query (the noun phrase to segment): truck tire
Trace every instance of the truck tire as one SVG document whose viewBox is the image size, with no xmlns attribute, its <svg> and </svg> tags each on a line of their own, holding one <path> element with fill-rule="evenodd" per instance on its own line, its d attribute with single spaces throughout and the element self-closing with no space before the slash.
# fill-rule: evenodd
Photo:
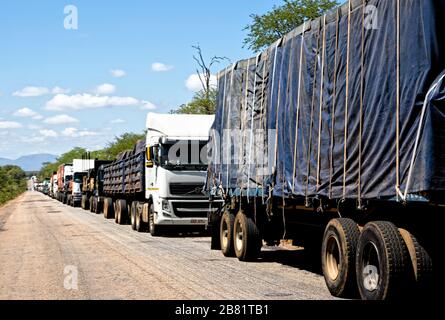
<svg viewBox="0 0 445 320">
<path fill-rule="evenodd" d="M 361 298 L 364 300 L 379 300 L 394 299 L 403 297 L 405 287 L 409 279 L 408 274 L 409 258 L 407 249 L 403 239 L 400 233 L 395 225 L 389 222 L 370 222 L 364 228 L 360 236 L 357 249 L 356 264 L 356 270 L 358 286 Z"/>
<path fill-rule="evenodd" d="M 84 206 L 85 206 L 84 210 L 89 210 L 90 208 L 90 202 L 88 197 L 86 195 L 85 197 L 85 201 Z"/>
<path fill-rule="evenodd" d="M 412 234 L 408 231 L 404 229 L 399 229 L 400 234 L 401 234 L 407 248 L 412 267 L 412 272 L 411 276 L 412 282 L 412 288 L 415 294 L 419 294 L 421 295 L 430 293 L 428 292 L 432 289 L 433 271 L 433 265 L 431 257 L 425 249 Z"/>
<path fill-rule="evenodd" d="M 84 210 L 86 210 L 86 196 L 84 195 L 82 195 L 81 200 L 81 208 Z"/>
<path fill-rule="evenodd" d="M 148 231 L 149 227 L 148 223 L 144 222 L 142 217 L 143 213 L 143 204 L 139 203 L 138 203 L 137 207 L 136 205 L 135 230 L 138 232 L 144 232 Z"/>
<path fill-rule="evenodd" d="M 210 230 L 211 242 L 211 250 L 221 250 L 220 229 L 221 222 L 221 218 L 218 216 L 219 217 L 214 217 L 211 221 L 211 225 L 209 226 Z"/>
<path fill-rule="evenodd" d="M 68 197 L 66 195 L 60 194 L 59 197 L 59 201 L 63 203 L 64 204 L 68 204 Z"/>
<path fill-rule="evenodd" d="M 260 253 L 262 245 L 262 240 L 258 229 L 255 223 L 251 218 L 246 216 L 243 211 L 239 211 L 235 218 L 233 238 L 234 242 L 234 248 L 236 256 L 240 261 L 252 261 L 257 259 Z"/>
<path fill-rule="evenodd" d="M 156 237 L 160 236 L 161 235 L 160 233 L 159 226 L 155 224 L 154 219 L 154 207 L 153 203 L 150 203 L 149 208 L 149 229 L 151 236 Z"/>
<path fill-rule="evenodd" d="M 332 219 L 328 224 L 325 231 L 321 248 L 321 260 L 323 273 L 327 287 L 332 295 L 336 297 L 355 297 L 358 292 L 355 267 L 357 245 L 360 235 L 360 231 L 357 224 L 351 219 L 343 218 L 338 219 Z"/>
<path fill-rule="evenodd" d="M 88 201 L 89 203 L 89 210 L 91 213 L 95 212 L 95 197 L 93 196 L 91 196 Z"/>
<path fill-rule="evenodd" d="M 235 257 L 234 242 L 234 226 L 235 216 L 230 211 L 226 210 L 223 214 L 221 219 L 219 231 L 219 238 L 221 250 L 224 256 L 229 257 Z"/>
<path fill-rule="evenodd" d="M 131 226 L 132 230 L 136 230 L 136 225 L 137 207 L 137 202 L 135 201 L 133 201 L 131 205 L 130 213 L 131 219 L 130 217 L 131 222 Z"/>
<path fill-rule="evenodd" d="M 116 209 L 117 207 L 116 214 L 116 222 L 120 225 L 125 225 L 127 220 L 128 213 L 126 200 L 123 200 L 121 199 L 116 201 Z"/>
<path fill-rule="evenodd" d="M 94 211 L 97 214 L 99 214 L 103 212 L 104 204 L 104 199 L 106 198 L 94 197 L 95 206 Z"/>
<path fill-rule="evenodd" d="M 114 211 L 114 207 L 113 202 L 111 198 L 104 198 L 104 218 L 107 219 L 113 219 L 115 215 Z"/>
</svg>

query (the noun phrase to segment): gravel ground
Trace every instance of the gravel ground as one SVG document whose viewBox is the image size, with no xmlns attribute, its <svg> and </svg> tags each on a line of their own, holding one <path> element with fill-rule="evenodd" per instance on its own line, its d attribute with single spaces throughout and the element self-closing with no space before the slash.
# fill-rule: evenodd
<svg viewBox="0 0 445 320">
<path fill-rule="evenodd" d="M 119 226 L 112 220 L 105 220 L 102 215 L 96 215 L 78 208 L 70 208 L 37 192 L 28 192 L 0 208 L 0 299 L 150 299 L 182 299 L 186 300 L 219 299 L 229 300 L 260 299 L 332 299 L 318 270 L 306 262 L 303 250 L 289 250 L 281 248 L 263 248 L 261 259 L 253 263 L 240 262 L 234 258 L 226 258 L 218 251 L 210 251 L 210 238 L 195 236 L 173 236 L 162 238 L 155 238 L 146 233 L 136 233 L 128 226 Z"/>
</svg>

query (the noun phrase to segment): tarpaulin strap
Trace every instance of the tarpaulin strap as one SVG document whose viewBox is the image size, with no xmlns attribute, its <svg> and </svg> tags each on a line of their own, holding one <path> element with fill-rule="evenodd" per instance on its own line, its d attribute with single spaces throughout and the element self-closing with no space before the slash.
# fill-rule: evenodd
<svg viewBox="0 0 445 320">
<path fill-rule="evenodd" d="M 254 114 L 256 102 L 256 91 L 257 77 L 257 73 L 258 63 L 261 55 L 257 55 L 256 60 L 255 69 L 254 82 L 252 98 L 251 115 L 251 122 L 250 120 L 251 126 L 250 130 L 249 147 L 248 168 L 247 190 L 248 201 L 249 203 L 250 185 L 250 180 L 251 168 L 252 156 L 251 158 L 252 152 L 253 136 L 254 118 Z"/>
<path fill-rule="evenodd" d="M 430 88 L 427 93 L 425 97 L 422 109 L 418 128 L 414 148 L 412 154 L 409 170 L 405 191 L 402 195 L 399 190 L 399 195 L 403 201 L 406 201 L 411 183 L 414 166 L 417 154 L 417 150 L 419 145 L 423 127 L 423 123 L 425 119 L 426 110 L 429 102 L 431 94 L 436 90 L 445 78 L 445 74 L 443 74 Z"/>
<path fill-rule="evenodd" d="M 297 149 L 298 138 L 299 120 L 299 116 L 301 100 L 301 91 L 302 69 L 303 55 L 304 41 L 304 37 L 306 26 L 306 22 L 304 22 L 303 26 L 303 30 L 301 36 L 300 52 L 299 67 L 298 85 L 297 100 L 296 120 L 295 139 L 294 145 L 293 166 L 293 177 L 292 190 L 294 194 L 295 192 L 296 167 Z"/>
<path fill-rule="evenodd" d="M 397 194 L 399 194 L 400 182 L 400 0 L 397 0 L 396 3 L 396 188 Z"/>
<path fill-rule="evenodd" d="M 275 146 L 274 156 L 273 177 L 274 177 L 273 182 L 273 183 L 275 187 L 277 173 L 277 169 L 278 149 L 278 129 L 279 115 L 281 104 L 281 87 L 282 85 L 281 80 L 283 72 L 283 68 L 284 60 L 285 60 L 282 55 L 281 59 L 279 76 L 278 81 L 277 103 L 276 113 L 275 126 L 275 143 L 274 148 Z"/>
<path fill-rule="evenodd" d="M 317 162 L 317 167 L 316 184 L 316 188 L 318 192 L 320 183 L 320 170 L 321 148 L 321 142 L 322 120 L 323 105 L 324 101 L 323 99 L 324 81 L 324 72 L 325 64 L 326 30 L 326 14 L 323 19 L 323 33 L 322 48 L 321 71 L 320 97 L 319 115 L 318 134 L 318 139 Z"/>
<path fill-rule="evenodd" d="M 229 189 L 229 168 L 231 161 L 230 162 L 231 146 L 231 133 L 230 135 L 231 127 L 230 129 L 231 121 L 231 116 L 230 118 L 231 110 L 231 98 L 229 95 L 228 112 L 228 117 L 227 130 L 228 136 L 227 147 L 226 168 L 226 174 L 227 172 L 226 179 L 226 184 L 227 188 L 226 193 L 228 193 Z M 232 91 L 233 85 L 234 76 L 236 65 L 237 64 L 233 64 L 231 74 L 230 86 L 230 90 Z"/>
<path fill-rule="evenodd" d="M 312 94 L 311 109 L 310 124 L 308 144 L 307 159 L 307 173 L 306 180 L 305 197 L 307 198 L 309 186 L 310 168 L 311 163 L 312 143 L 312 132 L 314 123 L 313 119 L 314 115 L 315 101 L 315 95 L 317 83 L 318 60 L 318 56 L 320 47 L 320 38 L 321 24 L 319 23 L 316 38 L 317 36 L 317 46 L 314 59 L 314 64 L 313 83 Z M 306 198 L 306 204 L 307 200 Z"/>
<path fill-rule="evenodd" d="M 222 107 L 221 128 L 221 133 L 219 139 L 220 139 L 219 143 L 221 147 L 221 152 L 224 145 L 220 142 L 223 137 L 224 130 L 225 110 L 226 97 L 227 83 L 227 74 L 229 71 L 229 67 L 227 67 L 224 73 L 224 85 L 223 98 Z M 223 153 L 222 151 L 220 157 L 221 167 L 220 165 L 219 179 L 218 179 L 221 183 L 222 176 L 221 178 L 222 172 L 222 168 L 223 162 L 222 155 L 223 157 Z M 215 172 L 216 170 L 216 160 L 215 162 Z"/>
<path fill-rule="evenodd" d="M 348 128 L 348 120 L 349 98 L 349 73 L 350 51 L 350 42 L 351 20 L 351 0 L 349 0 L 348 5 L 348 20 L 347 43 L 346 73 L 346 77 L 345 112 L 345 118 L 344 141 L 344 163 L 343 170 L 344 168 L 343 181 L 343 199 L 347 198 L 346 197 L 346 185 L 347 163 L 347 150 Z"/>
<path fill-rule="evenodd" d="M 332 190 L 333 168 L 333 155 L 334 141 L 335 119 L 336 104 L 337 96 L 337 87 L 336 89 L 337 81 L 337 68 L 338 54 L 338 50 L 339 40 L 338 42 L 339 34 L 339 12 L 337 9 L 336 18 L 336 28 L 335 45 L 334 68 L 333 91 L 333 100 L 331 116 L 331 131 L 330 154 L 330 170 L 329 193 L 329 198 L 332 198 Z"/>
<path fill-rule="evenodd" d="M 361 44 L 361 73 L 360 96 L 359 129 L 359 146 L 358 173 L 357 192 L 358 196 L 357 203 L 358 208 L 362 208 L 361 191 L 362 157 L 362 150 L 363 118 L 364 96 L 364 58 L 365 50 L 364 52 L 365 40 L 365 24 L 364 26 L 365 20 L 365 0 L 362 0 L 362 21 Z"/>
<path fill-rule="evenodd" d="M 261 102 L 261 108 L 260 125 L 262 130 L 263 128 L 263 150 L 268 146 L 264 142 L 265 142 L 264 138 L 268 138 L 268 135 L 266 133 L 266 125 L 264 122 L 264 118 L 265 112 L 264 108 L 266 100 L 265 91 L 267 82 L 266 81 L 266 70 L 268 70 L 267 65 L 264 61 L 263 64 L 263 72 L 261 82 L 262 80 Z M 263 179 L 262 188 L 263 186 L 262 199 L 264 205 L 265 196 L 264 193 L 264 176 Z M 264 169 L 265 162 L 263 158 L 261 163 L 262 165 L 261 167 L 263 171 Z M 258 182 L 258 168 L 256 168 L 256 179 Z M 268 154 L 268 151 L 262 154 L 261 157 L 263 157 L 267 154 Z M 267 62 L 268 58 L 268 54 L 265 59 L 262 60 Z M 262 173 L 263 177 L 264 175 L 264 170 Z"/>
<path fill-rule="evenodd" d="M 248 102 L 248 90 L 249 86 L 250 66 L 250 58 L 247 62 L 247 66 L 245 76 L 245 88 L 244 101 L 245 99 L 244 109 L 241 102 L 241 106 L 240 115 L 241 122 L 240 126 L 241 132 L 239 151 L 240 151 L 240 155 L 244 160 L 244 147 L 245 127 L 247 123 L 247 119 L 243 118 L 247 116 Z M 241 171 L 240 174 L 241 177 L 240 182 L 240 189 L 243 190 L 244 188 L 244 176 Z"/>
</svg>

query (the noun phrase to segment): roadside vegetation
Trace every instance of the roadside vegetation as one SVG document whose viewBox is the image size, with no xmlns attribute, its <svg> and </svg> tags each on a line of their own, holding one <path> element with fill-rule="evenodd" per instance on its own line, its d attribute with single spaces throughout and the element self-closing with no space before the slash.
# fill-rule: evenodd
<svg viewBox="0 0 445 320">
<path fill-rule="evenodd" d="M 0 168 L 0 205 L 1 205 L 8 201 L 13 199 L 23 193 L 27 189 L 26 175 L 24 171 L 20 167 L 16 166 L 4 166 Z"/>
</svg>

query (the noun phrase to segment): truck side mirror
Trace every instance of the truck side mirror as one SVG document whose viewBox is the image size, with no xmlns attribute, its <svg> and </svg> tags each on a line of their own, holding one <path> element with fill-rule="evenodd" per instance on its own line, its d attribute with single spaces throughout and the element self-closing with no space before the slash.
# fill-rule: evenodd
<svg viewBox="0 0 445 320">
<path fill-rule="evenodd" d="M 149 168 L 153 168 L 154 164 L 153 159 L 153 151 L 152 147 L 148 146 L 146 149 L 146 167 Z"/>
</svg>

